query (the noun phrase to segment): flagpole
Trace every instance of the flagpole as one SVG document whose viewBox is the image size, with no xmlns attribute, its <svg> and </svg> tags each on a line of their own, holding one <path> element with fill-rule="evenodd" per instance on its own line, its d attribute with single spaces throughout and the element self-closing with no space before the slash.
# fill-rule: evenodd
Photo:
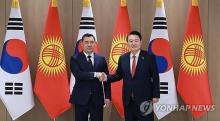
<svg viewBox="0 0 220 121">
<path fill-rule="evenodd" d="M 102 86 L 104 99 L 104 104 L 105 102 L 105 96 L 104 85 L 102 81 Z M 105 105 L 104 106 L 105 108 Z"/>
<path fill-rule="evenodd" d="M 192 121 L 194 121 L 193 115 L 192 117 Z"/>
</svg>

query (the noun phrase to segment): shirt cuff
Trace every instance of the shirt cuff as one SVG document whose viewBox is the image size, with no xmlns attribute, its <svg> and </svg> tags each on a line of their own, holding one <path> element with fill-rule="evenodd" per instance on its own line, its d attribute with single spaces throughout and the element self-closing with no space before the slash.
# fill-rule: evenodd
<svg viewBox="0 0 220 121">
<path fill-rule="evenodd" d="M 97 73 L 95 71 L 94 73 L 94 77 L 97 77 Z"/>
</svg>

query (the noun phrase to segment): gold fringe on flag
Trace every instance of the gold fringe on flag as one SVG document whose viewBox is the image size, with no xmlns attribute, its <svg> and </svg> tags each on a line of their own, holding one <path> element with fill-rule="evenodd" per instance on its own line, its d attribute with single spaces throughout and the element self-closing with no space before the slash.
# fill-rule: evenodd
<svg viewBox="0 0 220 121">
<path fill-rule="evenodd" d="M 57 0 L 52 0 L 51 8 L 52 7 L 57 7 Z"/>
<path fill-rule="evenodd" d="M 83 0 L 83 7 L 89 7 L 91 3 L 90 0 Z"/>
<path fill-rule="evenodd" d="M 198 0 L 192 0 L 192 6 L 198 6 L 199 4 L 198 5 Z"/>
<path fill-rule="evenodd" d="M 12 3 L 12 8 L 19 8 L 19 1 L 17 0 L 13 0 Z"/>
<path fill-rule="evenodd" d="M 158 8 L 162 8 L 163 0 L 157 0 L 156 3 L 156 7 Z"/>
<path fill-rule="evenodd" d="M 121 7 L 126 7 L 127 5 L 127 0 L 121 0 Z"/>
</svg>

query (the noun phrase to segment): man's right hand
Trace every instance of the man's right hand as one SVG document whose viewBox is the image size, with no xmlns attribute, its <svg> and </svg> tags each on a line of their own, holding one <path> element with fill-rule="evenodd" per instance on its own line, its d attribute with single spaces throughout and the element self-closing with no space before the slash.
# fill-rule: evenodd
<svg viewBox="0 0 220 121">
<path fill-rule="evenodd" d="M 103 72 L 96 72 L 96 77 L 100 80 L 98 81 L 103 82 L 107 81 L 107 75 Z"/>
</svg>

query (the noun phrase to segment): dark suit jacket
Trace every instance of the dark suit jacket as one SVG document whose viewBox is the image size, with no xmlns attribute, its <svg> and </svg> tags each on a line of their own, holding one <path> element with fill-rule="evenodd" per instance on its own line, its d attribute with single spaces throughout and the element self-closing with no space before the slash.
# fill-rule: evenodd
<svg viewBox="0 0 220 121">
<path fill-rule="evenodd" d="M 98 79 L 94 77 L 94 72 L 104 72 L 108 74 L 108 70 L 107 65 L 105 58 L 96 54 L 94 54 L 94 67 L 91 66 L 87 60 L 87 59 L 84 53 L 82 52 L 75 57 L 71 57 L 71 61 L 70 66 L 71 71 L 75 77 L 76 81 L 70 98 L 70 102 L 73 104 L 86 105 L 91 97 L 92 99 L 92 101 L 97 105 L 104 105 L 104 98 L 102 84 Z M 106 83 L 104 83 L 104 88 L 106 99 L 110 99 L 111 98 L 110 89 L 110 84 Z"/>
<path fill-rule="evenodd" d="M 140 104 L 144 101 L 152 100 L 153 97 L 158 98 L 160 97 L 159 82 L 159 76 L 155 60 L 155 56 L 151 55 L 150 55 L 145 51 L 141 50 L 140 53 L 136 67 L 136 69 L 134 77 L 132 78 L 130 66 L 130 53 L 127 53 L 121 56 L 120 57 L 118 63 L 118 67 L 115 73 L 115 74 L 108 76 L 108 82 L 114 82 L 123 79 L 123 101 L 124 107 L 128 105 L 132 94 L 134 98 L 134 100 L 138 103 L 136 104 Z"/>
</svg>

